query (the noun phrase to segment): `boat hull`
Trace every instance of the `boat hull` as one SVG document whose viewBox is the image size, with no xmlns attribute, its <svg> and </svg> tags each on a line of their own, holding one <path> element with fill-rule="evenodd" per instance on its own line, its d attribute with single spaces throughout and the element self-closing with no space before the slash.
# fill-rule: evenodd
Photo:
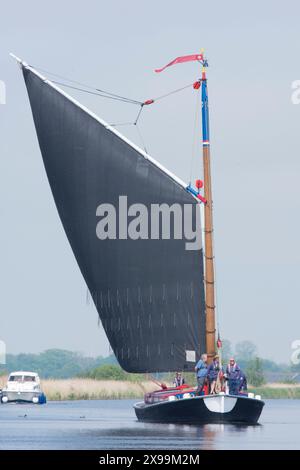
<svg viewBox="0 0 300 470">
<path fill-rule="evenodd" d="M 2 403 L 8 403 L 12 402 L 21 403 L 33 403 L 42 404 L 46 403 L 46 398 L 43 392 L 38 392 L 24 391 L 20 392 L 12 391 L 7 391 L 3 390 L 2 393 L 1 399 Z"/>
<path fill-rule="evenodd" d="M 138 420 L 148 422 L 193 424 L 222 423 L 256 424 L 261 414 L 264 405 L 264 401 L 242 396 L 220 395 L 209 395 L 161 402 L 152 404 L 148 404 L 141 402 L 134 405 L 135 412 Z"/>
</svg>

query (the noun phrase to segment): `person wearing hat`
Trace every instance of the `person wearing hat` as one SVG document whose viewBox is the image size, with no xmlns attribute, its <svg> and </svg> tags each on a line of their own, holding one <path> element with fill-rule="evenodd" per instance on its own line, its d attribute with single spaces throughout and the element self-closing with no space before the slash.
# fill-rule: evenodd
<svg viewBox="0 0 300 470">
<path fill-rule="evenodd" d="M 215 355 L 212 362 L 208 367 L 207 374 L 210 386 L 210 394 L 215 394 L 217 393 L 216 386 L 218 378 L 223 372 L 223 370 L 220 364 L 219 357 L 218 355 Z"/>
<path fill-rule="evenodd" d="M 233 357 L 231 357 L 227 366 L 226 371 L 226 379 L 228 380 L 229 390 L 229 394 L 232 395 L 238 395 L 241 388 L 241 384 L 245 382 L 247 383 L 246 381 L 246 377 L 242 372 L 240 368 Z"/>
</svg>

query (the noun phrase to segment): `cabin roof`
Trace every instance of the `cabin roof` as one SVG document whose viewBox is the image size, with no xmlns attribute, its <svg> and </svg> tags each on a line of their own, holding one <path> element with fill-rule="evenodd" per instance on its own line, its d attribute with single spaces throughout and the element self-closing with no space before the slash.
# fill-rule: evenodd
<svg viewBox="0 0 300 470">
<path fill-rule="evenodd" d="M 33 376 L 37 377 L 38 375 L 37 373 L 28 371 L 14 371 L 9 374 L 9 376 L 18 375 L 24 375 Z"/>
</svg>

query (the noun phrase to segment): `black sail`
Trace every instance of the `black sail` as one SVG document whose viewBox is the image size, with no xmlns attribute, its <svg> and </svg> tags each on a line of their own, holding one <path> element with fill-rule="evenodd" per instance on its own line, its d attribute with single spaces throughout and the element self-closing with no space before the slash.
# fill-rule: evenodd
<svg viewBox="0 0 300 470">
<path fill-rule="evenodd" d="M 44 164 L 60 218 L 80 269 L 89 289 L 111 346 L 121 366 L 128 372 L 156 372 L 194 369 L 193 351 L 197 359 L 200 353 L 205 351 L 205 308 L 203 278 L 203 249 L 187 251 L 185 247 L 185 240 L 143 239 L 112 239 L 100 240 L 96 235 L 96 228 L 99 218 L 96 214 L 97 207 L 103 203 L 109 203 L 118 208 L 119 195 L 126 195 L 128 204 L 142 203 L 149 209 L 151 204 L 192 204 L 195 208 L 198 202 L 179 182 L 141 151 L 50 82 L 45 80 L 33 68 L 23 65 L 23 72 Z"/>
</svg>

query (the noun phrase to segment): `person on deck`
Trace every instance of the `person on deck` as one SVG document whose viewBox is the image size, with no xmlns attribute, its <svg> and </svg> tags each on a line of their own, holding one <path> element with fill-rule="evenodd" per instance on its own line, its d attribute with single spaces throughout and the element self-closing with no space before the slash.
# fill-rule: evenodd
<svg viewBox="0 0 300 470">
<path fill-rule="evenodd" d="M 238 395 L 241 389 L 241 388 L 244 384 L 244 380 L 246 380 L 245 376 L 242 372 L 240 368 L 233 357 L 231 357 L 226 369 L 226 377 L 228 381 L 229 389 L 229 394 L 232 395 Z M 247 380 L 246 382 L 246 388 L 247 386 Z"/>
<path fill-rule="evenodd" d="M 203 390 L 203 388 L 205 384 L 207 375 L 207 353 L 206 355 L 205 353 L 201 355 L 201 359 L 198 362 L 195 367 L 195 371 L 197 375 L 197 381 L 198 385 L 196 393 L 200 395 Z"/>
<path fill-rule="evenodd" d="M 211 364 L 208 366 L 207 375 L 209 380 L 210 388 L 210 394 L 214 394 L 218 393 L 216 386 L 218 379 L 223 372 L 223 370 L 220 364 L 219 357 L 218 355 L 215 355 L 213 360 Z"/>
<path fill-rule="evenodd" d="M 173 383 L 174 387 L 179 387 L 185 384 L 185 380 L 183 376 L 182 376 L 180 372 L 176 372 L 175 377 Z"/>
<path fill-rule="evenodd" d="M 240 380 L 239 385 L 239 393 L 247 393 L 247 378 L 243 371 L 241 370 Z"/>
</svg>

